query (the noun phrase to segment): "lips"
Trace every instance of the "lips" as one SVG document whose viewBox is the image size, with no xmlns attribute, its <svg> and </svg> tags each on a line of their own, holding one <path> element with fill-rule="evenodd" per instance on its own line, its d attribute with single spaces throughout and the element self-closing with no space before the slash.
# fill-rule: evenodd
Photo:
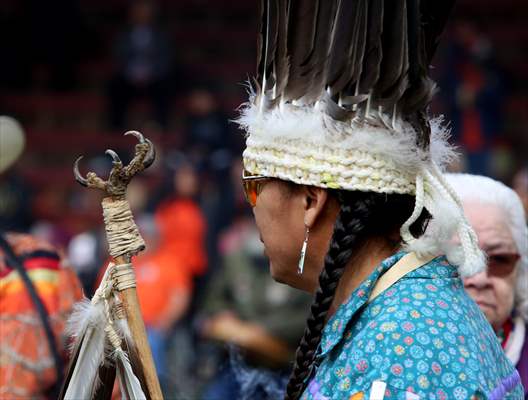
<svg viewBox="0 0 528 400">
<path fill-rule="evenodd" d="M 495 305 L 490 303 L 486 301 L 477 300 L 476 302 L 479 307 L 494 308 L 495 306 Z"/>
</svg>

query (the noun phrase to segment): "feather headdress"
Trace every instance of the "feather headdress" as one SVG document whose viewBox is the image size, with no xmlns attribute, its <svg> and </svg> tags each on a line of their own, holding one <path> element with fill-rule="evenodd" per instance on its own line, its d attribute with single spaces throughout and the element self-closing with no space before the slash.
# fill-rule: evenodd
<svg viewBox="0 0 528 400">
<path fill-rule="evenodd" d="M 463 259 L 452 260 L 461 265 L 461 274 L 468 275 L 483 267 L 484 259 L 478 248 L 475 236 L 466 222 L 456 197 L 439 172 L 454 154 L 447 142 L 448 133 L 439 119 L 431 120 L 426 112 L 435 90 L 434 82 L 428 77 L 428 69 L 454 0 L 261 0 L 256 79 L 252 80 L 250 100 L 243 108 L 238 122 L 247 132 L 244 166 L 249 173 L 285 179 L 296 183 L 328 188 L 417 195 L 417 203 L 413 214 L 402 228 L 402 236 L 409 248 L 431 253 L 440 251 L 442 246 L 431 237 L 446 237 L 456 231 L 463 248 Z M 418 217 L 424 206 L 433 214 L 435 233 L 416 241 L 408 231 L 409 227 Z M 444 206 L 449 202 L 456 207 Z"/>
</svg>

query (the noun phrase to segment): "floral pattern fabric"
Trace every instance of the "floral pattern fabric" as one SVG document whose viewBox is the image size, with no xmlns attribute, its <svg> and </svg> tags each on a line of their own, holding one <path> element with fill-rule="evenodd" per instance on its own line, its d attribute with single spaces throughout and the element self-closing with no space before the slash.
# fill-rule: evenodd
<svg viewBox="0 0 528 400">
<path fill-rule="evenodd" d="M 486 399 L 523 399 L 523 391 L 518 373 L 505 356 L 491 327 L 477 306 L 464 291 L 463 284 L 455 268 L 448 263 L 445 257 L 438 257 L 421 267 L 409 273 L 369 303 L 368 298 L 378 278 L 406 254 L 399 252 L 381 263 L 369 277 L 353 292 L 348 301 L 341 306 L 328 322 L 324 329 L 317 360 L 319 365 L 302 397 L 303 400 L 353 399 L 443 400 Z"/>
</svg>

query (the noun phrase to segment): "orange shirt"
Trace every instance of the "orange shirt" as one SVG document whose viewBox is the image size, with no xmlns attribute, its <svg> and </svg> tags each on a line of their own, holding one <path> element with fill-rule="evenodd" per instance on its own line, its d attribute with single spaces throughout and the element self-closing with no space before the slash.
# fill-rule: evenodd
<svg viewBox="0 0 528 400">
<path fill-rule="evenodd" d="M 0 249 L 0 337 L 2 342 L 0 348 L 0 399 L 32 398 L 37 399 L 46 398 L 46 392 L 54 385 L 56 378 L 55 364 L 50 352 L 42 324 L 25 286 L 17 272 L 7 263 Z M 72 270 L 62 265 L 59 254 L 52 245 L 24 234 L 7 234 L 6 239 L 22 262 L 36 290 L 48 312 L 50 323 L 55 334 L 59 349 L 66 359 L 66 338 L 64 334 L 64 326 L 74 303 L 82 298 L 82 291 L 80 283 Z"/>
<path fill-rule="evenodd" d="M 188 268 L 192 274 L 201 274 L 205 271 L 207 260 L 204 244 L 205 238 L 206 224 L 205 219 L 199 207 L 192 200 L 180 199 L 163 203 L 157 210 L 155 214 L 156 222 L 160 230 L 160 235 L 161 239 L 160 248 L 163 252 L 167 252 L 172 254 L 177 258 L 182 261 L 184 267 Z"/>
<path fill-rule="evenodd" d="M 173 257 L 172 254 L 165 251 L 159 251 L 152 255 L 140 256 L 133 261 L 134 267 L 136 274 L 137 293 L 143 318 L 146 325 L 155 326 L 158 320 L 164 315 L 171 297 L 180 294 L 189 294 L 192 290 L 192 278 L 185 266 L 177 257 Z"/>
</svg>

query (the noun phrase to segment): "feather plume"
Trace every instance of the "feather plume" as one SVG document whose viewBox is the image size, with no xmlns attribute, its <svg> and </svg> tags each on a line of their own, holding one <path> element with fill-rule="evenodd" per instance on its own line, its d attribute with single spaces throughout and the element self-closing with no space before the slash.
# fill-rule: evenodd
<svg viewBox="0 0 528 400">
<path fill-rule="evenodd" d="M 134 373 L 129 359 L 125 352 L 121 349 L 117 349 L 115 352 L 116 365 L 117 375 L 118 375 L 121 392 L 125 399 L 134 400 L 146 400 L 146 397 L 144 393 L 139 380 Z"/>
<path fill-rule="evenodd" d="M 359 2 L 348 2 L 340 1 L 335 20 L 334 34 L 331 52 L 332 56 L 329 62 L 329 67 L 327 79 L 327 84 L 330 89 L 330 94 L 334 96 L 338 95 L 348 82 L 350 77 L 352 58 L 354 48 L 357 38 L 359 7 Z"/>
<path fill-rule="evenodd" d="M 98 367 L 103 363 L 105 352 L 104 315 L 104 309 L 102 304 L 92 304 L 89 300 L 85 299 L 74 305 L 73 312 L 68 321 L 66 331 L 68 335 L 74 338 L 70 351 L 72 355 L 68 372 L 59 399 L 72 399 L 87 398 L 95 386 L 98 380 L 97 373 Z"/>
<path fill-rule="evenodd" d="M 276 44 L 277 53 L 275 59 L 274 73 L 275 77 L 275 86 L 273 90 L 273 100 L 280 99 L 287 83 L 289 72 L 289 61 L 287 53 L 287 40 L 288 16 L 289 0 L 276 0 L 278 4 L 278 16 L 277 39 L 277 46 Z"/>
<path fill-rule="evenodd" d="M 296 100 L 304 96 L 310 84 L 310 80 L 306 78 L 306 67 L 314 48 L 316 35 L 317 17 L 319 9 L 318 5 L 320 0 L 299 0 L 290 2 L 289 16 L 288 21 L 288 37 L 287 46 L 290 64 L 288 81 L 284 90 L 284 100 Z"/>
<path fill-rule="evenodd" d="M 93 393 L 96 388 L 98 370 L 104 359 L 105 333 L 102 327 L 95 327 L 90 325 L 81 339 L 75 365 L 65 391 L 64 400 L 75 400 L 92 398 Z"/>
<path fill-rule="evenodd" d="M 384 0 L 371 0 L 369 3 L 367 22 L 368 28 L 368 34 L 366 40 L 365 56 L 363 61 L 364 65 L 360 79 L 360 93 L 369 93 L 379 79 L 381 59 L 382 55 L 382 45 L 381 38 L 383 30 Z"/>
<path fill-rule="evenodd" d="M 427 76 L 429 64 L 454 1 L 414 0 L 261 0 L 260 5 L 260 24 L 258 45 L 257 78 L 253 87 L 255 94 L 253 100 L 261 112 L 287 104 L 315 107 L 318 103 L 320 109 L 333 119 L 345 122 L 362 115 L 370 118 L 370 110 L 382 109 L 391 118 L 406 121 L 417 131 L 417 144 L 426 150 L 429 142 L 430 128 L 427 123 L 426 109 L 434 92 L 434 84 Z"/>
<path fill-rule="evenodd" d="M 401 97 L 407 88 L 408 80 L 407 73 L 409 65 L 408 54 L 407 25 L 407 12 L 405 0 L 392 0 L 385 2 L 384 25 L 382 37 L 383 49 L 383 55 L 380 67 L 380 77 L 374 89 L 374 94 L 377 98 L 377 103 L 385 108 L 390 110 L 397 102 Z"/>
<path fill-rule="evenodd" d="M 330 59 L 331 42 L 333 38 L 334 26 L 334 16 L 336 12 L 338 4 L 337 0 L 324 0 L 318 2 L 319 9 L 317 13 L 314 43 L 312 51 L 309 57 L 302 66 L 307 85 L 306 91 L 303 97 L 303 102 L 310 103 L 317 101 L 319 97 L 324 90 L 326 85 L 326 79 L 325 81 L 329 57 Z"/>
<path fill-rule="evenodd" d="M 126 353 L 130 363 L 135 376 L 137 377 L 141 385 L 144 389 L 144 392 L 147 393 L 147 389 L 145 376 L 144 372 L 142 368 L 143 364 L 141 361 L 135 345 L 126 319 L 117 319 L 114 325 L 121 338 L 123 339 L 122 343 L 122 347 Z"/>
</svg>

